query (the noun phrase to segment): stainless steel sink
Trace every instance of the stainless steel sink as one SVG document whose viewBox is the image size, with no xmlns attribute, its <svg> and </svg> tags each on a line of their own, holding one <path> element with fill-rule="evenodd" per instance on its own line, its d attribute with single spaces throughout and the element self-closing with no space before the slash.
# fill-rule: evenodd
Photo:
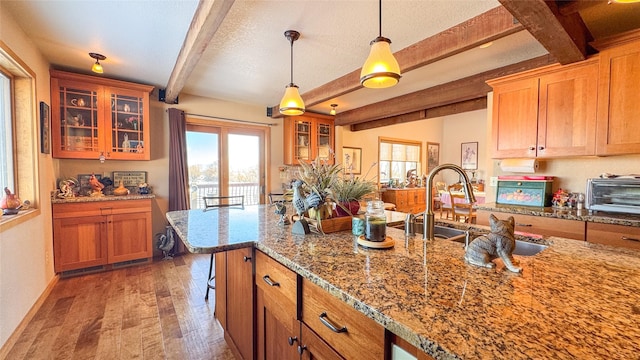
<svg viewBox="0 0 640 360">
<path fill-rule="evenodd" d="M 528 242 L 526 241 L 516 240 L 516 247 L 512 255 L 529 256 L 534 256 L 548 247 L 547 245 L 540 244 Z M 456 241 L 464 244 L 464 237 L 461 239 L 457 239 L 451 238 L 450 240 Z"/>
<path fill-rule="evenodd" d="M 465 242 L 466 231 L 448 227 L 436 225 L 434 227 L 434 234 L 435 238 L 446 239 L 454 241 L 459 241 L 463 243 Z M 417 222 L 414 227 L 415 232 L 418 234 L 423 234 L 423 223 Z M 400 224 L 395 226 L 393 228 L 404 229 L 404 224 Z"/>
</svg>

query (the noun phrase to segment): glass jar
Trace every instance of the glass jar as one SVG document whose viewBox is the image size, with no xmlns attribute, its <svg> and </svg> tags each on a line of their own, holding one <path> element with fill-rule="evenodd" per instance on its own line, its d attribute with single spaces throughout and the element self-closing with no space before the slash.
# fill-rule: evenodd
<svg viewBox="0 0 640 360">
<path fill-rule="evenodd" d="M 374 242 L 381 242 L 386 240 L 386 216 L 384 210 L 384 202 L 379 200 L 367 202 L 367 209 L 365 215 L 365 236 L 366 240 Z"/>
</svg>

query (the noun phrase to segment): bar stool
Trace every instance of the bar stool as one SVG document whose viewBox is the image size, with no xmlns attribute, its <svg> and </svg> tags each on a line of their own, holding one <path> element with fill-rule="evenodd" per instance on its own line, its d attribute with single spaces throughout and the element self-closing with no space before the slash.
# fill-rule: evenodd
<svg viewBox="0 0 640 360">
<path fill-rule="evenodd" d="M 205 195 L 203 199 L 205 207 L 203 211 L 206 211 L 213 208 L 228 207 L 233 207 L 237 206 L 244 210 L 244 195 L 221 196 Z M 215 275 L 213 274 L 214 252 L 211 253 L 206 293 L 205 296 L 205 300 L 208 300 L 209 292 L 210 289 L 215 289 Z M 230 200 L 236 200 L 234 201 L 228 201 Z"/>
</svg>

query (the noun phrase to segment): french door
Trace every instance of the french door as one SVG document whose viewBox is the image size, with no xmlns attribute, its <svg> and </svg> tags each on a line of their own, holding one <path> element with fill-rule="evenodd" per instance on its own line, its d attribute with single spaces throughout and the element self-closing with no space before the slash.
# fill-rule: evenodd
<svg viewBox="0 0 640 360">
<path fill-rule="evenodd" d="M 258 126 L 240 125 L 232 123 L 187 118 L 187 132 L 186 136 L 188 169 L 190 192 L 190 204 L 192 209 L 204 208 L 202 197 L 208 195 L 219 196 L 244 195 L 244 204 L 249 205 L 266 203 L 264 191 L 267 180 L 266 168 L 267 160 L 267 141 L 270 128 Z"/>
</svg>

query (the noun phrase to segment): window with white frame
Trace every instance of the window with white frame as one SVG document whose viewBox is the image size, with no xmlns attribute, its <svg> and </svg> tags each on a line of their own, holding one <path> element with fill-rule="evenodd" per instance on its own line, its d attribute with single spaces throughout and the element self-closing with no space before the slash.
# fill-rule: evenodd
<svg viewBox="0 0 640 360">
<path fill-rule="evenodd" d="M 397 180 L 399 184 L 404 184 L 410 171 L 420 178 L 421 174 L 421 149 L 422 143 L 418 141 L 401 140 L 399 139 L 379 138 L 379 179 L 382 184 L 388 184 L 392 180 Z"/>
<path fill-rule="evenodd" d="M 0 69 L 0 190 L 6 188 L 15 189 L 14 168 L 13 135 L 12 106 L 12 78 Z"/>
</svg>

